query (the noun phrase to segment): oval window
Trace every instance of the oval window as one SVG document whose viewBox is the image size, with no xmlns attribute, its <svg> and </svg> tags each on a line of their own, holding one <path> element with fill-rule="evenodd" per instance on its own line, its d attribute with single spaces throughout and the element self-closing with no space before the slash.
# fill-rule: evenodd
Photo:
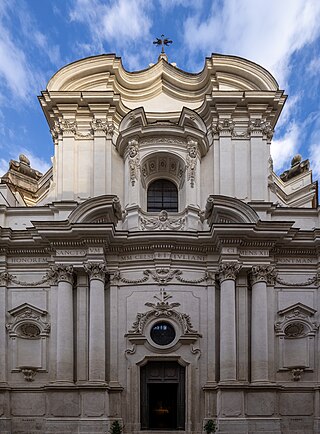
<svg viewBox="0 0 320 434">
<path fill-rule="evenodd" d="M 157 344 L 162 346 L 170 344 L 175 338 L 176 335 L 174 327 L 169 323 L 167 322 L 158 322 L 152 327 L 150 335 L 152 340 Z"/>
</svg>

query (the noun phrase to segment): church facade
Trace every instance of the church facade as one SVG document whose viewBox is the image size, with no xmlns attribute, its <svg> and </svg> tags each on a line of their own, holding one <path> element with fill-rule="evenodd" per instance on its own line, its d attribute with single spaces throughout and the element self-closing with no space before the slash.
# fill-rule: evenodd
<svg viewBox="0 0 320 434">
<path fill-rule="evenodd" d="M 117 426 L 129 434 L 160 433 L 200 434 L 214 425 L 220 433 L 320 433 L 319 298 L 320 221 L 316 186 L 307 160 L 295 155 L 289 168 L 280 176 L 274 174 L 269 146 L 286 97 L 271 74 L 262 67 L 242 58 L 215 54 L 206 59 L 202 73 L 190 74 L 171 64 L 162 52 L 157 63 L 140 72 L 127 72 L 114 54 L 86 58 L 66 66 L 53 76 L 39 98 L 54 141 L 52 168 L 44 175 L 32 168 L 26 155 L 11 161 L 8 171 L 1 179 L 0 214 L 1 245 L 0 284 L 0 433 L 116 433 Z"/>
</svg>

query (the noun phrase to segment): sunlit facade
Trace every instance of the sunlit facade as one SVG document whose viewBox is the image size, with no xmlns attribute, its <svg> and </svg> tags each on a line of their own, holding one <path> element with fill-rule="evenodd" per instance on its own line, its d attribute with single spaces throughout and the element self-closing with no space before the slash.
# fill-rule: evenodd
<svg viewBox="0 0 320 434">
<path fill-rule="evenodd" d="M 279 177 L 274 173 L 269 148 L 286 97 L 271 74 L 260 66 L 242 58 L 220 55 L 207 57 L 203 71 L 194 75 L 179 69 L 162 52 L 157 63 L 142 71 L 128 73 L 114 54 L 87 58 L 65 66 L 54 75 L 39 99 L 53 137 L 54 151 L 51 169 L 43 175 L 31 167 L 26 155 L 12 162 L 0 185 L 1 266 L 0 275 L 0 433 L 108 433 L 118 421 L 125 433 L 140 434 L 153 432 L 199 434 L 213 422 L 221 433 L 320 433 L 319 383 L 319 248 L 320 226 L 317 191 L 308 162 L 295 155 L 290 168 Z"/>
</svg>

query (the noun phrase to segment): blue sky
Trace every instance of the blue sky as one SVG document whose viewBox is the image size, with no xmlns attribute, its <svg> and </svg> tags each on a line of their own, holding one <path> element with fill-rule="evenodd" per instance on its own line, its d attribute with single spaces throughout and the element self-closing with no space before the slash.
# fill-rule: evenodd
<svg viewBox="0 0 320 434">
<path fill-rule="evenodd" d="M 37 98 L 53 74 L 65 64 L 84 57 L 104 53 L 115 53 L 122 58 L 123 64 L 127 70 L 141 70 L 157 60 L 159 49 L 151 42 L 163 33 L 175 42 L 166 50 L 170 62 L 176 62 L 179 68 L 192 72 L 200 71 L 203 67 L 205 57 L 210 56 L 212 52 L 242 56 L 260 64 L 269 70 L 289 96 L 276 130 L 272 145 L 272 151 L 275 171 L 279 173 L 288 166 L 293 155 L 299 153 L 310 159 L 315 179 L 320 177 L 320 0 L 78 0 L 0 0 L 0 175 L 7 171 L 9 159 L 18 159 L 19 153 L 24 153 L 30 158 L 32 166 L 43 172 L 49 168 L 53 147 L 51 136 Z"/>
</svg>

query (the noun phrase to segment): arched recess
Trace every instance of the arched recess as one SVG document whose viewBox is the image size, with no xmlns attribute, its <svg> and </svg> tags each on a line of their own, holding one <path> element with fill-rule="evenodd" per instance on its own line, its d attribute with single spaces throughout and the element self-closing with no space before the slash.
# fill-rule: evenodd
<svg viewBox="0 0 320 434">
<path fill-rule="evenodd" d="M 177 187 L 178 193 L 178 211 L 182 211 L 186 205 L 185 182 L 185 175 L 186 165 L 182 158 L 175 154 L 167 152 L 160 152 L 147 155 L 141 162 L 141 194 L 140 196 L 142 200 L 141 203 L 143 209 L 147 211 L 147 191 L 152 182 L 159 179 L 168 180 L 172 182 Z"/>
</svg>

